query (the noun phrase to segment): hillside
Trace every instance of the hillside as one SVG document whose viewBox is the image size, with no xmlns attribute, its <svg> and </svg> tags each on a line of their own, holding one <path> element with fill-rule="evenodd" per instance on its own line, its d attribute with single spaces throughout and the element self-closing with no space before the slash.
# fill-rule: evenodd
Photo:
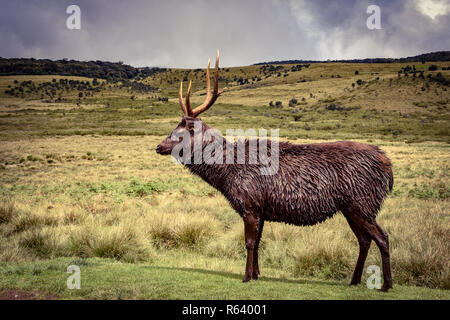
<svg viewBox="0 0 450 320">
<path fill-rule="evenodd" d="M 330 299 L 449 299 L 450 244 L 449 205 L 450 194 L 448 165 L 450 161 L 449 61 L 438 62 L 348 63 L 305 63 L 244 66 L 220 69 L 220 87 L 228 88 L 212 108 L 202 115 L 203 121 L 225 133 L 227 129 L 279 129 L 280 139 L 300 144 L 337 140 L 353 140 L 377 145 L 384 150 L 393 163 L 394 187 L 376 220 L 389 232 L 394 288 L 386 295 L 366 288 L 365 282 L 369 275 L 364 272 L 362 285 L 355 287 L 347 286 L 358 254 L 358 244 L 342 214 L 313 227 L 297 227 L 276 223 L 266 223 L 262 239 L 260 280 L 245 284 L 241 282 L 245 264 L 245 250 L 242 221 L 222 195 L 169 158 L 155 154 L 155 146 L 175 128 L 181 117 L 178 95 L 180 81 L 193 80 L 193 106 L 205 99 L 205 70 L 168 68 L 144 77 L 120 78 L 108 81 L 100 78 L 63 75 L 12 75 L 0 77 L 0 203 L 0 297 L 19 291 L 66 298 L 123 299 L 127 298 L 172 299 Z M 67 290 L 68 264 L 80 265 L 82 272 L 82 290 Z M 372 244 L 366 265 L 381 265 L 378 250 Z"/>
<path fill-rule="evenodd" d="M 450 61 L 450 51 L 440 51 L 436 52 L 432 52 L 409 57 L 401 58 L 375 58 L 355 59 L 333 60 L 322 61 L 318 60 L 290 60 L 274 61 L 257 63 L 254 65 L 275 64 L 290 64 L 313 63 L 335 62 L 344 63 L 395 63 L 402 62 L 400 63 L 409 62 L 421 62 L 446 61 Z"/>
</svg>

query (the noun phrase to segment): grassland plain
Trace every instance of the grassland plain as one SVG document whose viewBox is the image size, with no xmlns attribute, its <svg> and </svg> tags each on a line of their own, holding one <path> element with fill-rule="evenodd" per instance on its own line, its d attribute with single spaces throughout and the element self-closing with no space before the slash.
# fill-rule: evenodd
<svg viewBox="0 0 450 320">
<path fill-rule="evenodd" d="M 179 80 L 194 79 L 194 102 L 201 101 L 204 88 L 204 70 L 185 70 L 175 69 L 147 78 L 143 82 L 159 88 L 158 92 L 143 94 L 112 84 L 91 96 L 79 98 L 76 90 L 61 92 L 59 101 L 42 100 L 37 92 L 25 92 L 24 97 L 11 96 L 3 92 L 25 81 L 49 82 L 72 77 L 42 76 L 16 76 L 0 77 L 0 282 L 0 290 L 20 289 L 55 295 L 62 298 L 124 298 L 183 299 L 187 298 L 262 299 L 450 299 L 450 282 L 449 137 L 448 86 L 432 77 L 448 77 L 447 63 L 438 63 L 439 71 L 427 72 L 427 65 L 417 64 L 414 68 L 424 71 L 424 78 L 397 73 L 408 64 L 313 64 L 296 72 L 288 65 L 268 73 L 259 66 L 221 69 L 221 84 L 229 88 L 214 107 L 203 116 L 204 120 L 224 133 L 227 128 L 280 128 L 280 138 L 300 143 L 348 139 L 380 145 L 392 160 L 395 179 L 394 189 L 379 215 L 378 221 L 390 234 L 394 289 L 386 295 L 367 289 L 364 284 L 355 288 L 347 287 L 358 252 L 357 240 L 341 215 L 313 227 L 296 227 L 273 223 L 267 225 L 263 234 L 261 258 L 262 278 L 256 282 L 241 284 L 245 258 L 242 222 L 221 194 L 180 166 L 154 152 L 155 146 L 173 129 L 180 119 L 180 109 L 175 99 Z M 82 290 L 67 290 L 67 267 L 70 263 L 80 265 L 82 272 Z M 381 265 L 377 249 L 372 245 L 366 265 Z M 168 103 L 159 97 L 168 97 Z"/>
</svg>

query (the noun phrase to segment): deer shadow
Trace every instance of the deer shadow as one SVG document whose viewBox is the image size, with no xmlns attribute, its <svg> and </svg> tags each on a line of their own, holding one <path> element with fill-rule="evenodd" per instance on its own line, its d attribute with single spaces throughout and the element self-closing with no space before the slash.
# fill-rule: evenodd
<svg viewBox="0 0 450 320">
<path fill-rule="evenodd" d="M 168 267 L 164 266 L 147 266 L 144 268 L 148 268 L 164 270 L 172 270 L 188 272 L 194 272 L 203 274 L 219 276 L 238 280 L 242 281 L 244 273 L 240 274 L 229 272 L 212 270 L 208 270 L 197 268 Z M 307 284 L 340 286 L 344 285 L 344 283 L 331 280 L 300 279 L 296 280 L 271 277 L 263 276 L 259 276 L 257 282 L 275 282 L 295 284 Z"/>
</svg>

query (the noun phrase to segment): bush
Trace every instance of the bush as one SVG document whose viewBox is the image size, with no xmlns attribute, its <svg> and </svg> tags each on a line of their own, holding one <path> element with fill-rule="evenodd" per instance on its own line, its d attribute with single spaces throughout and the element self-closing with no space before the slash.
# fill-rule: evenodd
<svg viewBox="0 0 450 320">
<path fill-rule="evenodd" d="M 144 183 L 136 180 L 132 180 L 129 185 L 128 189 L 126 192 L 128 195 L 138 197 L 143 197 L 149 195 L 153 193 L 157 193 L 165 191 L 168 187 L 164 183 L 159 180 L 152 180 Z"/>
<path fill-rule="evenodd" d="M 27 158 L 28 161 L 32 161 L 34 162 L 38 160 L 39 160 L 39 158 L 32 155 L 28 155 Z"/>
<path fill-rule="evenodd" d="M 327 105 L 325 108 L 326 110 L 335 111 L 335 110 L 340 111 L 345 110 L 345 107 L 341 106 L 342 105 L 332 103 L 332 104 Z"/>
<path fill-rule="evenodd" d="M 295 107 L 297 105 L 298 101 L 297 99 L 293 98 L 289 101 L 289 107 Z"/>
<path fill-rule="evenodd" d="M 433 64 L 429 66 L 428 70 L 430 71 L 434 71 L 438 70 L 438 66 Z"/>
</svg>

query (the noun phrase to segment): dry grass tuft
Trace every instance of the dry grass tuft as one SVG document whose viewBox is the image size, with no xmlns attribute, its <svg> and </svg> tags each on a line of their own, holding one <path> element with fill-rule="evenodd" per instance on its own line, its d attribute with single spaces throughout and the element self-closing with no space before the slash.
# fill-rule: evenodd
<svg viewBox="0 0 450 320">
<path fill-rule="evenodd" d="M 194 214 L 170 214 L 160 213 L 146 217 L 146 226 L 148 229 L 148 234 L 155 246 L 159 247 L 170 248 L 184 247 L 189 248 L 197 248 L 202 246 L 216 235 L 221 228 L 221 227 L 216 219 L 204 215 Z"/>
<path fill-rule="evenodd" d="M 110 258 L 127 262 L 139 262 L 148 261 L 152 259 L 154 253 L 152 247 L 137 230 L 128 225 L 110 226 L 95 225 L 93 226 L 79 226 L 72 228 L 69 237 L 67 247 L 68 254 L 85 258 L 90 257 L 97 257 Z"/>
<path fill-rule="evenodd" d="M 14 207 L 13 203 L 9 202 L 6 202 L 0 205 L 0 224 L 7 223 L 11 222 L 12 219 L 14 214 Z"/>
</svg>

